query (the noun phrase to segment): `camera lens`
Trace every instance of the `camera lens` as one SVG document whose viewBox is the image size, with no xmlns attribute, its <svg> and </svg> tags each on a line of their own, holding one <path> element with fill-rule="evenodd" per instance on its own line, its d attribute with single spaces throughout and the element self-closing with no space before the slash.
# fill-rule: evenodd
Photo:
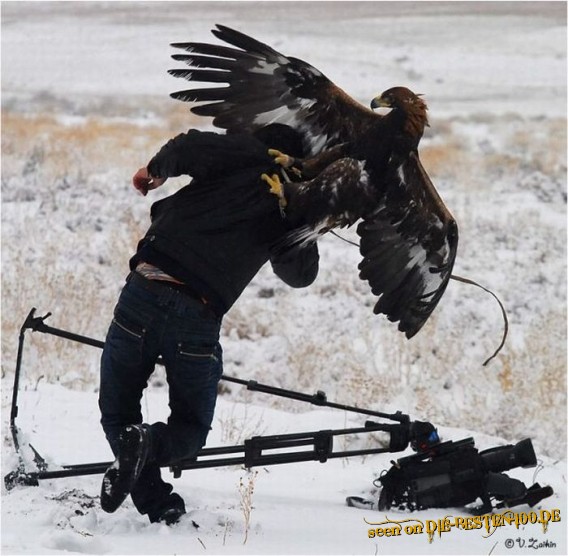
<svg viewBox="0 0 568 556">
<path fill-rule="evenodd" d="M 530 439 L 525 439 L 514 445 L 510 445 L 494 448 L 481 452 L 480 455 L 488 471 L 496 472 L 496 473 L 509 470 L 518 467 L 533 467 L 537 464 L 535 452 Z"/>
</svg>

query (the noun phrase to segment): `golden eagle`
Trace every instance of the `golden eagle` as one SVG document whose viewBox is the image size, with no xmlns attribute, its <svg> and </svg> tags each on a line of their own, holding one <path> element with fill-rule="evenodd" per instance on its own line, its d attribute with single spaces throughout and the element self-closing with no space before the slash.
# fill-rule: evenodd
<svg viewBox="0 0 568 556">
<path fill-rule="evenodd" d="M 299 162 L 304 182 L 285 184 L 288 217 L 305 223 L 303 240 L 313 240 L 314 235 L 336 226 L 350 225 L 359 220 L 360 252 L 363 258 L 359 266 L 361 279 L 368 281 L 374 294 L 379 296 L 373 312 L 386 314 L 409 339 L 419 331 L 438 303 L 448 283 L 456 256 L 458 233 L 456 222 L 440 198 L 419 159 L 417 148 L 427 122 L 426 103 L 411 91 L 403 87 L 389 89 L 373 100 L 370 109 L 355 101 L 314 67 L 299 59 L 287 56 L 244 34 L 219 24 L 212 33 L 230 46 L 192 42 L 171 44 L 186 53 L 173 55 L 174 60 L 186 63 L 191 68 L 169 70 L 171 75 L 192 81 L 228 85 L 179 91 L 171 94 L 174 99 L 191 102 L 206 102 L 190 108 L 194 114 L 213 117 L 213 124 L 229 133 L 250 132 L 272 123 L 287 124 L 301 133 L 308 154 L 307 159 Z M 381 116 L 371 109 L 379 107 L 392 108 L 388 114 Z M 276 188 L 279 183 L 267 178 Z"/>
</svg>

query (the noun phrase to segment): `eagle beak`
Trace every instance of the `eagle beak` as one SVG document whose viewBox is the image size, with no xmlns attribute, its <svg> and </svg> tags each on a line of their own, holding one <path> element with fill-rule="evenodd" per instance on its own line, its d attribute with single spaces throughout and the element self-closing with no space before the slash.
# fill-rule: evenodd
<svg viewBox="0 0 568 556">
<path fill-rule="evenodd" d="M 380 96 L 373 98 L 370 105 L 371 109 L 374 109 L 384 107 L 388 108 L 392 107 L 388 100 L 385 99 L 381 96 Z"/>
</svg>

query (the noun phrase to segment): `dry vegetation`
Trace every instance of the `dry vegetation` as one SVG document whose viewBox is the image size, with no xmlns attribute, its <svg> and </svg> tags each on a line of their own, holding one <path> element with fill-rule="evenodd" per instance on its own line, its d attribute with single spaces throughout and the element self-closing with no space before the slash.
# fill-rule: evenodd
<svg viewBox="0 0 568 556">
<path fill-rule="evenodd" d="M 130 168 L 135 160 L 146 161 L 147 153 L 161 146 L 165 139 L 184 130 L 180 122 L 189 127 L 193 118 L 186 107 L 173 109 L 161 118 L 141 119 L 134 123 L 125 119 L 77 116 L 66 119 L 47 113 L 24 115 L 20 113 L 2 111 L 2 130 L 3 181 L 7 176 L 37 174 L 36 179 L 41 179 L 45 187 L 50 181 L 67 179 L 98 172 L 109 167 Z"/>
<path fill-rule="evenodd" d="M 436 135 L 422 146 L 422 159 L 460 223 L 462 231 L 462 270 L 506 286 L 500 274 L 507 271 L 511 291 L 499 291 L 510 311 L 514 339 L 488 368 L 480 365 L 496 346 L 500 332 L 497 309 L 481 294 L 451 286 L 435 316 L 421 334 L 410 342 L 366 309 L 362 317 L 351 318 L 353 307 L 371 303 L 365 286 L 357 278 L 352 261 L 340 257 L 323 269 L 310 295 L 328 297 L 343 314 L 315 314 L 284 289 L 269 292 L 273 284 L 264 271 L 225 320 L 223 332 L 233 352 L 226 354 L 226 372 L 309 392 L 323 386 L 332 400 L 379 408 L 403 409 L 442 425 L 461 426 L 511 438 L 534 436 L 540 449 L 551 455 L 563 455 L 566 443 L 566 364 L 565 257 L 563 224 L 546 220 L 538 210 L 539 203 L 552 203 L 560 220 L 565 203 L 566 143 L 565 121 L 526 121 L 511 117 L 499 120 L 435 123 Z M 192 124 L 183 106 L 154 118 L 129 120 L 106 117 L 61 119 L 54 115 L 25 115 L 5 111 L 2 116 L 2 377 L 13 373 L 18 330 L 31 306 L 56 312 L 52 325 L 102 339 L 130 257 L 147 224 L 148 203 L 133 205 L 128 181 L 131 173 L 170 137 Z M 34 333 L 26 358 L 26 378 L 33 384 L 42 378 L 81 388 L 97 388 L 98 353 Z M 518 187 L 536 200 L 509 212 L 501 221 L 472 207 L 492 190 L 498 203 Z M 223 417 L 227 437 L 242 437 L 243 430 L 261 425 L 231 415 Z M 500 144 L 470 140 L 461 127 L 474 123 L 490 137 L 498 131 Z M 534 281 L 535 295 L 523 300 L 515 292 Z M 527 252 L 526 238 L 537 234 L 543 238 Z M 479 237 L 494 237 L 485 250 L 475 246 Z M 261 369 L 250 364 L 250 355 L 265 356 Z M 298 410 L 298 404 L 273 400 L 278 405 Z M 502 180 L 503 184 L 497 193 L 494 184 Z"/>
</svg>

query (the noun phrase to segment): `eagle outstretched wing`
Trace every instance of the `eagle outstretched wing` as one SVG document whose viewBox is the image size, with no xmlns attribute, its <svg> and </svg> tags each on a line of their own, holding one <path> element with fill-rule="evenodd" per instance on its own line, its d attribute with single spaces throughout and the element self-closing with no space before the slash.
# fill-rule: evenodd
<svg viewBox="0 0 568 556">
<path fill-rule="evenodd" d="M 386 314 L 390 321 L 399 323 L 398 327 L 409 339 L 419 331 L 434 309 L 442 296 L 449 281 L 456 256 L 458 239 L 458 229 L 455 220 L 444 205 L 415 152 L 411 152 L 400 164 L 390 164 L 385 181 L 386 189 L 375 211 L 358 225 L 357 232 L 360 237 L 360 251 L 363 259 L 359 266 L 360 278 L 368 281 L 374 294 L 380 297 L 374 308 L 374 312 Z"/>
<path fill-rule="evenodd" d="M 221 25 L 211 31 L 218 38 L 236 48 L 204 43 L 172 43 L 173 47 L 184 49 L 189 53 L 172 55 L 175 60 L 185 62 L 191 69 L 169 69 L 170 74 L 193 82 L 224 83 L 228 86 L 184 90 L 171 93 L 172 98 L 189 102 L 207 102 L 202 105 L 192 107 L 191 111 L 198 115 L 214 117 L 213 125 L 231 132 L 251 132 L 270 123 L 280 123 L 288 125 L 299 131 L 306 142 L 307 156 L 312 156 L 339 143 L 355 141 L 381 117 L 353 99 L 318 70 L 300 59 L 285 56 L 267 45 L 237 31 Z"/>
<path fill-rule="evenodd" d="M 228 27 L 217 25 L 212 33 L 230 46 L 191 42 L 171 45 L 187 52 L 173 56 L 174 60 L 186 62 L 190 69 L 171 69 L 169 74 L 195 82 L 209 83 L 216 86 L 178 91 L 170 95 L 178 100 L 201 103 L 191 108 L 193 113 L 214 118 L 213 124 L 229 133 L 252 132 L 271 123 L 285 124 L 297 130 L 303 137 L 306 159 L 317 159 L 345 144 L 342 158 L 301 184 L 287 186 L 286 196 L 290 202 L 286 215 L 296 227 L 284 241 L 293 243 L 314 241 L 324 232 L 335 227 L 348 226 L 362 218 L 357 230 L 361 238 L 360 249 L 363 259 L 359 266 L 361 279 L 368 281 L 374 294 L 379 297 L 373 312 L 386 314 L 410 338 L 419 331 L 442 297 L 450 277 L 456 255 L 458 235 L 455 221 L 442 202 L 419 160 L 416 149 L 427 123 L 426 106 L 419 96 L 404 87 L 391 88 L 372 101 L 371 106 L 393 108 L 389 114 L 381 116 L 352 99 L 318 70 L 300 59 L 285 56 L 267 45 Z M 303 163 L 303 172 L 310 166 Z"/>
</svg>

